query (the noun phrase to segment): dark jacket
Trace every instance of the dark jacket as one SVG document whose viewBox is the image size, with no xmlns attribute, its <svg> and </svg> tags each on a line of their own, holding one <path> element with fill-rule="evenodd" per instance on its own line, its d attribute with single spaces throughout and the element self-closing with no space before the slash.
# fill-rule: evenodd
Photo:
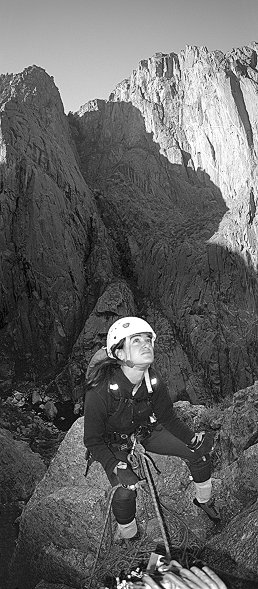
<svg viewBox="0 0 258 589">
<path fill-rule="evenodd" d="M 107 474 L 109 476 L 119 461 L 107 443 L 109 432 L 115 432 L 129 434 L 133 433 L 139 425 L 144 425 L 149 422 L 149 416 L 154 413 L 158 423 L 162 424 L 168 431 L 187 444 L 194 437 L 194 432 L 176 416 L 166 385 L 151 367 L 149 372 L 152 383 L 153 393 L 149 393 L 144 380 L 134 396 L 132 396 L 133 385 L 124 374 L 120 367 L 115 370 L 111 381 L 106 381 L 86 391 L 84 410 L 84 444 L 92 454 L 93 458 L 101 463 Z"/>
</svg>

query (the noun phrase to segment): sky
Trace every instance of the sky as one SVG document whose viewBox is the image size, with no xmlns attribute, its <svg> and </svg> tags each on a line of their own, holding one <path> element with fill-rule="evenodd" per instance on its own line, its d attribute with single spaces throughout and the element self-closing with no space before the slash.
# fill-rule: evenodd
<svg viewBox="0 0 258 589">
<path fill-rule="evenodd" d="M 0 0 L 1 38 L 0 65 L 0 74 L 21 72 L 27 67 L 34 64 L 44 68 L 49 75 L 53 76 L 60 93 L 66 113 L 77 111 L 81 105 L 95 98 L 106 99 L 118 83 L 130 76 L 132 71 L 137 68 L 140 60 L 149 58 L 157 52 L 168 53 L 178 53 L 188 45 L 205 46 L 210 50 L 219 49 L 224 53 L 258 40 L 258 0 Z"/>
</svg>

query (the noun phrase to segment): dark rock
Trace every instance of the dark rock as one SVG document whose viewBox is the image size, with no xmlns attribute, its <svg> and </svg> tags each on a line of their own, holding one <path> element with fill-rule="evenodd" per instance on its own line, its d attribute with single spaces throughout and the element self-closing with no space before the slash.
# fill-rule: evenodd
<svg viewBox="0 0 258 589">
<path fill-rule="evenodd" d="M 0 487 L 1 491 L 0 496 L 0 503 L 8 503 L 20 500 L 28 500 L 32 494 L 36 485 L 42 478 L 46 472 L 46 468 L 39 454 L 33 453 L 27 443 L 22 441 L 14 440 L 12 435 L 9 431 L 0 429 Z"/>
<path fill-rule="evenodd" d="M 48 400 L 45 404 L 43 410 L 45 415 L 49 421 L 54 421 L 55 418 L 58 412 L 58 411 L 55 404 L 52 400 Z"/>
<path fill-rule="evenodd" d="M 69 586 L 62 583 L 61 584 L 57 583 L 50 583 L 46 581 L 42 580 L 36 585 L 35 589 L 76 589 L 69 585 Z"/>
<path fill-rule="evenodd" d="M 240 455 L 246 449 L 258 442 L 258 381 L 256 381 L 253 386 L 247 388 L 239 391 L 234 395 L 232 405 L 223 412 L 223 420 L 220 435 L 220 441 L 223 460 L 226 464 L 230 463 Z"/>
<path fill-rule="evenodd" d="M 88 314 L 92 296 L 95 304 L 100 292 L 113 274 L 108 243 L 101 221 L 97 218 L 94 200 L 80 173 L 73 149 L 67 120 L 58 91 L 52 79 L 43 69 L 33 66 L 16 75 L 2 75 L 0 81 L 2 153 L 1 160 L 1 212 L 4 222 L 0 233 L 2 256 L 1 268 L 2 286 L 0 304 L 1 352 L 15 364 L 16 374 L 35 376 L 35 372 L 43 374 L 52 366 L 54 370 L 66 360 L 68 354 L 82 327 L 84 316 Z"/>
<path fill-rule="evenodd" d="M 258 562 L 257 539 L 258 515 L 258 502 L 256 501 L 252 506 L 244 510 L 230 522 L 223 532 L 219 534 L 207 543 L 206 549 L 209 556 L 207 557 L 211 567 L 226 571 L 229 565 L 228 572 L 237 576 L 241 579 L 253 581 L 252 588 L 258 587 Z"/>
</svg>

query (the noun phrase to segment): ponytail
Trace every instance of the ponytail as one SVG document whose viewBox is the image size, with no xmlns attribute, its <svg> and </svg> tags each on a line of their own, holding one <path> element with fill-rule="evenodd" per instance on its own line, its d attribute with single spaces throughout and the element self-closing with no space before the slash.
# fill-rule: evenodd
<svg viewBox="0 0 258 589">
<path fill-rule="evenodd" d="M 103 357 L 94 362 L 95 355 L 96 357 L 99 352 L 94 355 L 92 360 L 94 363 L 91 367 L 91 362 L 87 370 L 85 385 L 86 383 L 86 389 L 95 387 L 96 386 L 106 379 L 109 380 L 112 378 L 115 368 L 121 365 L 121 361 L 117 358 L 115 353 L 117 349 L 121 349 L 123 346 L 125 341 L 125 337 L 112 348 L 113 358 L 106 355 L 106 349 L 102 347 L 101 351 L 104 350 L 104 359 Z"/>
<path fill-rule="evenodd" d="M 103 360 L 98 361 L 94 366 L 90 372 L 90 373 L 86 379 L 86 389 L 95 387 L 103 381 L 111 379 L 115 369 L 119 365 L 116 359 L 110 358 L 108 357 Z"/>
</svg>

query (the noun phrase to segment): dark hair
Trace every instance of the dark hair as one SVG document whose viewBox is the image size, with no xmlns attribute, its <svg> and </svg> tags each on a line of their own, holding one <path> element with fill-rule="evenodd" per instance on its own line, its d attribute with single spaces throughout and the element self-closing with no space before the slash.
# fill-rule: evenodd
<svg viewBox="0 0 258 589">
<path fill-rule="evenodd" d="M 115 368 L 121 364 L 118 358 L 111 358 L 107 356 L 106 358 L 97 362 L 96 363 L 91 370 L 86 381 L 86 388 L 91 388 L 96 386 L 105 379 L 109 380 L 112 378 Z M 124 344 L 125 339 L 124 337 L 121 341 L 112 348 L 112 353 L 114 356 L 117 349 L 122 349 Z"/>
</svg>

